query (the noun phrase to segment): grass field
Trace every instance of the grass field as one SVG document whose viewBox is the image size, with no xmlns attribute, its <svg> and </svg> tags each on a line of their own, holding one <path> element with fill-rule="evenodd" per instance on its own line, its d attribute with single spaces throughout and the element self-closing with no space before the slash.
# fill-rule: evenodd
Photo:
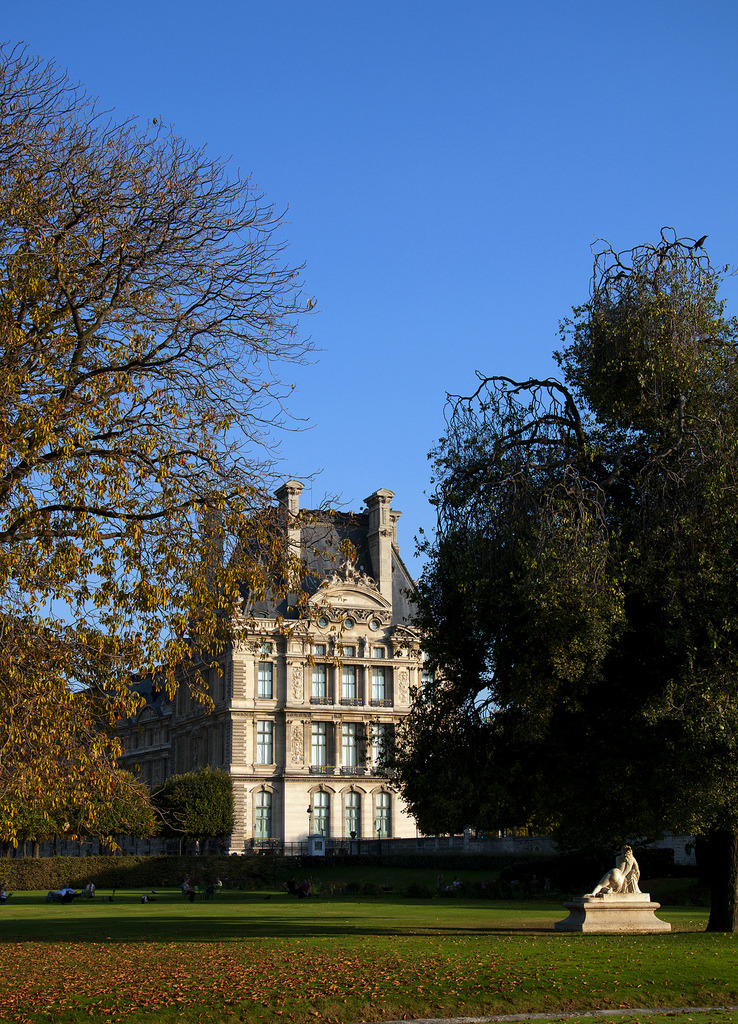
<svg viewBox="0 0 738 1024">
<path fill-rule="evenodd" d="M 528 1013 L 566 1013 L 629 1008 L 701 1007 L 738 1005 L 738 937 L 704 934 L 705 909 L 665 906 L 658 914 L 673 924 L 672 934 L 648 936 L 588 936 L 553 933 L 553 923 L 566 915 L 560 904 L 435 898 L 414 900 L 394 893 L 375 897 L 318 896 L 299 901 L 279 892 L 223 892 L 213 899 L 187 903 L 176 890 L 155 893 L 155 902 L 141 904 L 141 891 L 117 892 L 111 904 L 101 892 L 95 900 L 65 905 L 44 903 L 45 893 L 16 893 L 0 911 L 0 1020 L 14 1024 L 70 1024 L 84 1021 L 135 1024 L 290 1021 L 347 1022 Z M 738 1013 L 680 1014 L 679 1020 L 738 1022 Z M 640 1013 L 623 1019 L 649 1024 L 666 1018 Z"/>
</svg>

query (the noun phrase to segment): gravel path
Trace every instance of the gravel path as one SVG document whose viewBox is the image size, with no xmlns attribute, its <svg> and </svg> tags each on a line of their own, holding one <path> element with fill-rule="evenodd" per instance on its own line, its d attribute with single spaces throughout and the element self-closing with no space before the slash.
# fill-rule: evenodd
<svg viewBox="0 0 738 1024">
<path fill-rule="evenodd" d="M 522 1024 L 522 1022 L 543 1021 L 554 1021 L 587 1018 L 599 1019 L 632 1016 L 640 1014 L 653 1016 L 658 1015 L 673 1015 L 692 1013 L 696 1014 L 734 1012 L 738 1011 L 738 1006 L 712 1006 L 708 1007 L 635 1008 L 631 1008 L 552 1013 L 526 1013 L 494 1016 L 443 1018 L 425 1018 L 421 1019 L 374 1022 L 364 1022 L 364 1024 Z"/>
</svg>

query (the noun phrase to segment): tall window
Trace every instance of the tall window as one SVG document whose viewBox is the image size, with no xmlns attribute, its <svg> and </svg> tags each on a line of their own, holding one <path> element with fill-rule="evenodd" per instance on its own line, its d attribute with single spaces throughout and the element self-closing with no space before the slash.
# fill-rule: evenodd
<svg viewBox="0 0 738 1024">
<path fill-rule="evenodd" d="M 345 799 L 345 834 L 348 838 L 353 831 L 359 837 L 361 833 L 360 823 L 361 801 L 360 794 L 354 793 L 347 793 Z"/>
<path fill-rule="evenodd" d="M 263 790 L 258 793 L 256 798 L 255 821 L 255 838 L 260 839 L 267 839 L 271 838 L 272 832 L 272 793 Z"/>
<path fill-rule="evenodd" d="M 385 793 L 378 793 L 375 798 L 375 832 L 379 838 L 389 837 L 391 833 L 391 799 L 389 794 Z"/>
<path fill-rule="evenodd" d="M 381 755 L 384 751 L 388 736 L 388 728 L 386 724 L 372 724 L 372 765 L 376 767 L 379 763 Z"/>
<path fill-rule="evenodd" d="M 312 670 L 312 697 L 316 699 L 325 699 L 327 695 L 327 666 L 324 664 L 314 664 Z"/>
<path fill-rule="evenodd" d="M 319 833 L 326 837 L 329 833 L 329 803 L 330 799 L 328 793 L 320 792 L 313 795 L 313 816 L 314 832 Z"/>
<path fill-rule="evenodd" d="M 354 699 L 357 697 L 357 670 L 355 665 L 344 665 L 342 671 L 342 700 Z"/>
<path fill-rule="evenodd" d="M 272 662 L 259 661 L 258 666 L 258 698 L 263 699 L 272 699 L 273 695 L 273 666 Z"/>
<path fill-rule="evenodd" d="M 342 726 L 342 765 L 348 767 L 356 767 L 358 763 L 357 738 L 357 727 L 356 723 L 344 723 Z"/>
<path fill-rule="evenodd" d="M 374 666 L 372 669 L 372 701 L 382 701 L 386 699 L 386 691 L 385 670 L 385 666 Z"/>
<path fill-rule="evenodd" d="M 257 721 L 257 764 L 265 765 L 274 763 L 273 754 L 273 722 L 269 721 Z"/>
<path fill-rule="evenodd" d="M 385 658 L 386 654 L 385 648 L 381 647 L 372 647 L 372 657 L 376 659 Z"/>
<path fill-rule="evenodd" d="M 327 723 L 323 722 L 314 722 L 312 725 L 312 764 L 315 766 L 327 766 Z"/>
</svg>

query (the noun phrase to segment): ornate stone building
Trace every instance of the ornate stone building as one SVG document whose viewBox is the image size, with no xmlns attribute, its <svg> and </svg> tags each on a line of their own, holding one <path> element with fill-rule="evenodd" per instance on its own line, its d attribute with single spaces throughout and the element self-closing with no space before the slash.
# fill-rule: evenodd
<svg viewBox="0 0 738 1024">
<path fill-rule="evenodd" d="M 310 834 L 343 844 L 352 835 L 360 839 L 416 836 L 416 827 L 388 780 L 376 768 L 381 750 L 409 708 L 411 688 L 421 683 L 422 658 L 408 594 L 413 583 L 400 557 L 395 530 L 400 514 L 391 509 L 392 491 L 379 489 L 366 500 L 366 509 L 357 513 L 300 511 L 302 484 L 289 480 L 275 495 L 283 508 L 289 544 L 310 569 L 301 585 L 301 602 L 293 594 L 281 603 L 253 602 L 244 594 L 243 626 L 238 643 L 224 658 L 222 675 L 214 673 L 209 686 L 214 706 L 208 714 L 182 686 L 172 702 L 145 686 L 146 704 L 122 730 L 128 763 L 137 762 L 144 780 L 154 786 L 168 776 L 208 765 L 227 768 L 233 778 L 237 824 L 229 844 L 233 853 L 260 846 L 306 842 Z"/>
</svg>

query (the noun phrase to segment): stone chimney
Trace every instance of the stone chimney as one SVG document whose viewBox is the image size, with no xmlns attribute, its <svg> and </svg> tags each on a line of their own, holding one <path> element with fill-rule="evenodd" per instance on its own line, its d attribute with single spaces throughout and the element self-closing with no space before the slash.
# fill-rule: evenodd
<svg viewBox="0 0 738 1024">
<path fill-rule="evenodd" d="M 277 500 L 287 511 L 293 517 L 298 514 L 300 506 L 299 499 L 304 486 L 301 482 L 293 480 L 289 480 L 282 485 L 275 493 Z"/>
<path fill-rule="evenodd" d="M 290 480 L 284 483 L 274 494 L 284 512 L 285 528 L 287 540 L 287 555 L 293 565 L 301 558 L 302 548 L 301 528 L 299 519 L 300 503 L 300 495 L 304 487 L 300 481 Z M 298 586 L 299 574 L 295 565 L 294 570 L 294 577 L 291 581 L 291 591 L 288 597 L 288 604 L 293 604 L 296 598 L 294 591 Z"/>
<path fill-rule="evenodd" d="M 392 548 L 395 538 L 396 522 L 399 515 L 391 510 L 390 506 L 394 493 L 387 489 L 380 489 L 365 499 L 368 511 L 368 542 L 374 578 L 378 584 L 380 593 L 388 602 L 392 603 Z"/>
</svg>

